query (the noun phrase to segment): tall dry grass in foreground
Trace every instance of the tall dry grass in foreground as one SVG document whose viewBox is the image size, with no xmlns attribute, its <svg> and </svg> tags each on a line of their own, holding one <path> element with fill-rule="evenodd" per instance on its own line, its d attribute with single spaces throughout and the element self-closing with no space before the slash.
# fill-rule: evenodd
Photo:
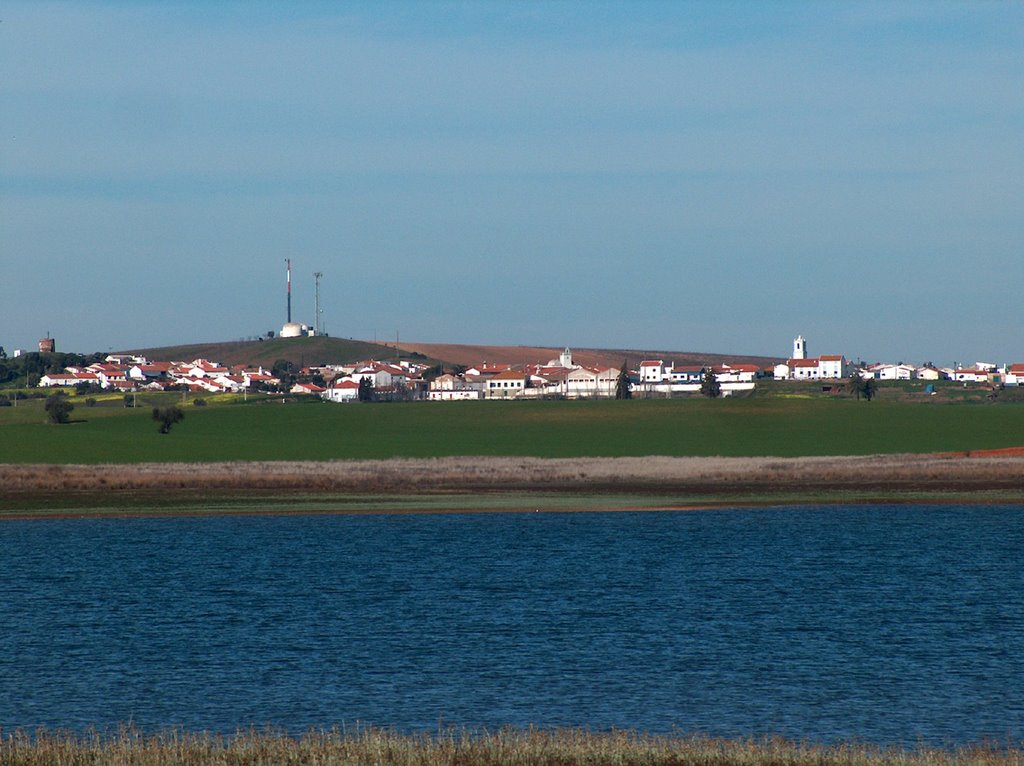
<svg viewBox="0 0 1024 766">
<path fill-rule="evenodd" d="M 826 747 L 772 739 L 754 741 L 661 737 L 626 732 L 594 733 L 577 730 L 503 730 L 494 734 L 471 735 L 455 732 L 426 735 L 403 735 L 379 729 L 312 731 L 296 739 L 271 732 L 245 731 L 231 738 L 178 731 L 148 736 L 130 728 L 109 736 L 41 733 L 32 738 L 24 733 L 8 734 L 0 742 L 0 766 L 112 764 L 203 766 L 210 764 L 320 764 L 324 765 L 375 764 L 382 766 L 491 766 L 519 764 L 562 766 L 613 764 L 711 766 L 997 766 L 1023 766 L 1024 752 L 1017 748 L 980 746 L 950 750 L 919 748 L 911 750 L 875 748 L 867 745 L 845 744 Z"/>
<path fill-rule="evenodd" d="M 0 465 L 0 498 L 39 493 L 77 493 L 211 491 L 383 492 L 406 494 L 442 492 L 520 491 L 607 492 L 711 491 L 802 489 L 980 489 L 1001 487 L 1024 489 L 1024 457 L 963 457 L 924 455 L 881 455 L 858 457 L 754 458 L 677 458 L 671 457 L 554 459 L 490 457 L 308 462 L 147 463 L 127 465 Z"/>
</svg>

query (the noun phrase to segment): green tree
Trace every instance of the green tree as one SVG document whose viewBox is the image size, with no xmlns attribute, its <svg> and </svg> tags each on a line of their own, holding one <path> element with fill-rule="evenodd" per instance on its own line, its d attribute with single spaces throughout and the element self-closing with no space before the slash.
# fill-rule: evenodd
<svg viewBox="0 0 1024 766">
<path fill-rule="evenodd" d="M 721 394 L 721 385 L 718 381 L 717 376 L 711 367 L 705 367 L 702 371 L 702 380 L 700 389 L 700 393 L 704 396 L 710 398 L 718 398 Z"/>
<path fill-rule="evenodd" d="M 399 380 L 394 384 L 393 391 L 390 397 L 390 401 L 404 402 L 413 400 L 413 390 L 403 381 Z"/>
<path fill-rule="evenodd" d="M 273 363 L 271 370 L 271 374 L 280 381 L 280 389 L 287 391 L 295 383 L 297 368 L 291 361 L 284 359 L 279 359 Z"/>
<path fill-rule="evenodd" d="M 867 378 L 864 382 L 862 390 L 862 394 L 866 400 L 870 402 L 873 399 L 877 392 L 877 384 L 873 378 Z"/>
<path fill-rule="evenodd" d="M 358 401 L 365 402 L 373 401 L 374 395 L 374 388 L 370 376 L 364 376 L 359 380 Z"/>
<path fill-rule="evenodd" d="M 166 434 L 170 432 L 172 426 L 184 419 L 184 413 L 178 406 L 169 406 L 167 407 L 155 407 L 152 412 L 152 418 L 159 423 L 159 433 Z"/>
<path fill-rule="evenodd" d="M 56 424 L 65 424 L 69 422 L 71 413 L 74 407 L 63 392 L 50 395 L 46 400 L 44 407 L 50 422 Z"/>
<path fill-rule="evenodd" d="M 632 385 L 630 379 L 626 361 L 624 360 L 619 372 L 616 383 L 615 398 L 618 400 L 627 400 L 632 398 Z"/>
<path fill-rule="evenodd" d="M 847 382 L 847 391 L 852 394 L 859 400 L 863 397 L 866 401 L 871 401 L 877 393 L 877 384 L 873 378 L 864 378 L 856 370 L 850 376 Z"/>
<path fill-rule="evenodd" d="M 864 379 L 856 370 L 852 372 L 847 380 L 846 387 L 847 393 L 854 395 L 859 401 L 863 390 Z"/>
</svg>

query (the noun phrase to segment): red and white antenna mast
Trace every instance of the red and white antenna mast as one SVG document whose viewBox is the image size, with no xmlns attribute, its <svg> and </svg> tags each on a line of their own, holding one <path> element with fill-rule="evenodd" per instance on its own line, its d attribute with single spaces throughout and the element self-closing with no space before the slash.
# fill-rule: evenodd
<svg viewBox="0 0 1024 766">
<path fill-rule="evenodd" d="M 287 323 L 291 324 L 291 263 L 290 258 L 286 258 L 287 278 Z"/>
</svg>

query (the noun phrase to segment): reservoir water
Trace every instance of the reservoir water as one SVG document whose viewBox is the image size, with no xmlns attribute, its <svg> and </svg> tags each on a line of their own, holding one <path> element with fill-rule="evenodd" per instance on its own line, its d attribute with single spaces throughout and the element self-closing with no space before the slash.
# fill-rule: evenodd
<svg viewBox="0 0 1024 766">
<path fill-rule="evenodd" d="M 0 523 L 0 728 L 108 728 L 127 721 L 147 730 L 181 727 L 230 733 L 241 727 L 270 725 L 298 733 L 308 728 L 362 722 L 416 732 L 440 727 L 565 726 L 724 736 L 778 735 L 826 743 L 849 739 L 884 744 L 960 745 L 985 739 L 1024 741 L 1024 509 L 1017 507 L 859 506 L 708 510 L 695 512 L 214 517 L 8 521 Z"/>
</svg>

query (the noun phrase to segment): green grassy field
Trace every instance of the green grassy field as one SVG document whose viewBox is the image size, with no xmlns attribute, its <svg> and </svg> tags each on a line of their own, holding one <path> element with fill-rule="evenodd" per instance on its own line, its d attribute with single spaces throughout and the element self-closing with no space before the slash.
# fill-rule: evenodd
<svg viewBox="0 0 1024 766">
<path fill-rule="evenodd" d="M 135 409 L 122 408 L 119 396 L 87 408 L 78 396 L 70 425 L 48 425 L 40 400 L 19 401 L 18 406 L 0 408 L 0 463 L 110 463 L 248 460 L 317 460 L 449 456 L 514 456 L 565 457 L 666 455 L 671 456 L 796 456 L 959 451 L 1024 445 L 1024 405 L 931 405 L 879 400 L 758 398 L 710 400 L 491 402 L 338 405 L 320 402 L 241 401 L 238 397 L 223 400 L 209 399 L 210 407 L 185 406 L 186 419 L 162 436 L 151 416 L 152 396 Z"/>
</svg>

